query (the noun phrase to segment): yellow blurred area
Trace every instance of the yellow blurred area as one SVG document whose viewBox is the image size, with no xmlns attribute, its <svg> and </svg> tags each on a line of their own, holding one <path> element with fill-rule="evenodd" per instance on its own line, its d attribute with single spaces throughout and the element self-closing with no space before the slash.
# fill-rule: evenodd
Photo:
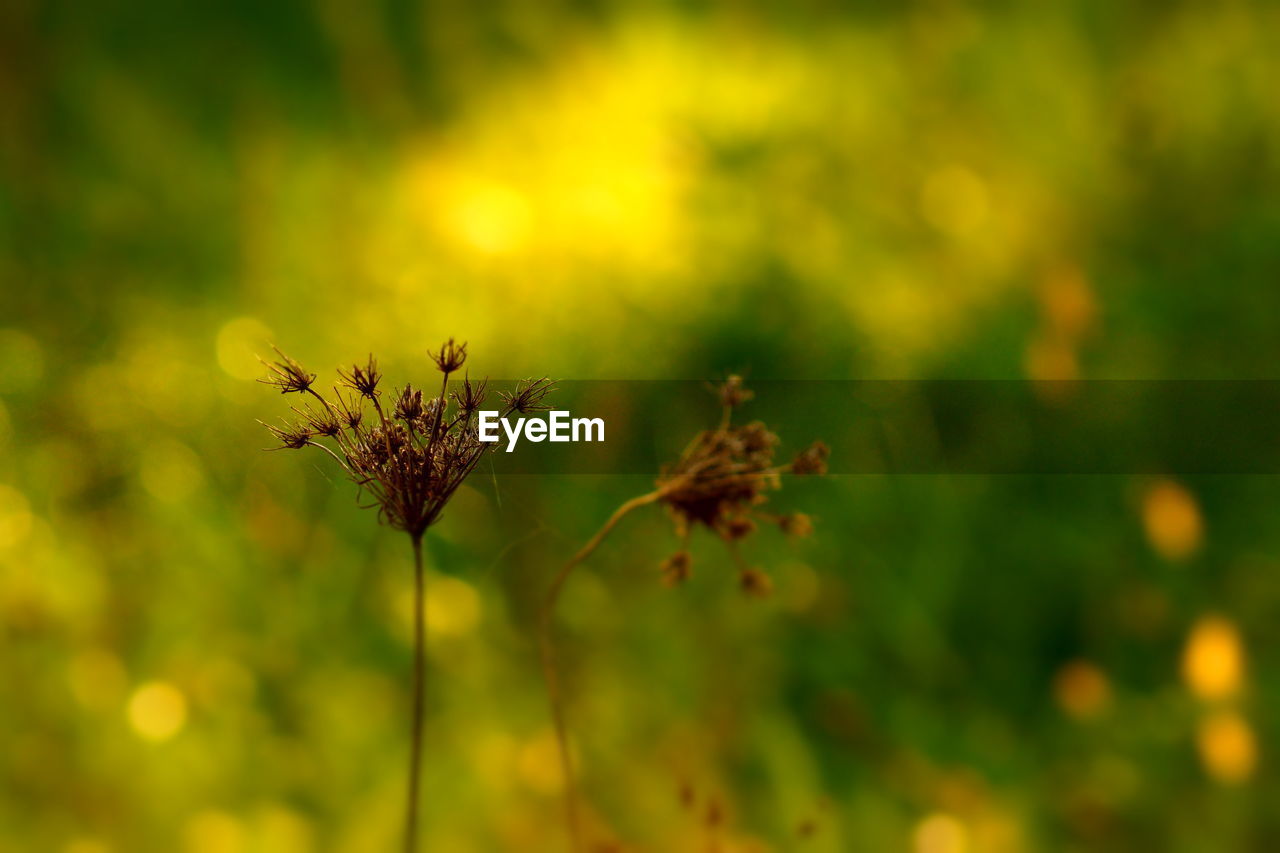
<svg viewBox="0 0 1280 853">
<path fill-rule="evenodd" d="M 182 691 L 172 684 L 161 681 L 152 681 L 139 686 L 132 692 L 127 705 L 127 717 L 130 724 L 139 737 L 152 742 L 163 742 L 175 736 L 185 725 L 187 718 L 187 701 Z"/>
<path fill-rule="evenodd" d="M 916 826 L 913 833 L 913 853 L 966 853 L 969 849 L 968 832 L 963 823 L 953 816 L 945 813 L 934 813 L 921 820 Z"/>
<path fill-rule="evenodd" d="M 1204 525 L 1198 504 L 1190 491 L 1180 484 L 1170 480 L 1163 480 L 1154 483 L 1147 488 L 1142 499 L 1142 519 L 1147 538 L 1152 548 L 1165 559 L 1172 561 L 1182 561 L 1190 557 L 1199 549 L 1204 537 Z"/>
<path fill-rule="evenodd" d="M 1211 777 L 1224 784 L 1238 784 L 1247 780 L 1253 775 L 1258 759 L 1257 741 L 1251 726 L 1238 712 L 1223 709 L 1208 715 L 1200 722 L 1196 735 L 1196 745 L 1204 768 Z"/>
<path fill-rule="evenodd" d="M 1242 689 L 1245 675 L 1245 657 L 1243 643 L 1238 631 L 1232 622 L 1222 616 L 1210 615 L 1201 618 L 1194 624 L 1185 644 L 1182 660 L 1182 676 L 1189 689 L 1199 698 L 1205 700 L 1219 700 L 1231 697 Z"/>
<path fill-rule="evenodd" d="M 34 519 L 29 503 L 23 493 L 12 487 L 0 484 L 0 551 L 17 546 L 25 540 L 32 530 Z"/>
<path fill-rule="evenodd" d="M 187 820 L 184 832 L 183 853 L 302 853 L 317 849 L 315 834 L 309 822 L 295 811 L 284 806 L 271 804 L 259 808 L 244 817 L 217 810 L 202 811 Z"/>
</svg>

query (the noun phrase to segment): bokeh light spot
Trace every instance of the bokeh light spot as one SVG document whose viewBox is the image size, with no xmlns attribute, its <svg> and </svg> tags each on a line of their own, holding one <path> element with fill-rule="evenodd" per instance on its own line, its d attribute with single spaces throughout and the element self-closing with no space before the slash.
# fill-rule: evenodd
<svg viewBox="0 0 1280 853">
<path fill-rule="evenodd" d="M 951 815 L 943 813 L 934 813 L 925 818 L 917 825 L 913 834 L 915 853 L 964 853 L 968 848 L 966 830 L 962 823 Z"/>
<path fill-rule="evenodd" d="M 1225 784 L 1238 784 L 1247 780 L 1253 773 L 1257 760 L 1257 748 L 1255 736 L 1250 724 L 1234 711 L 1220 711 L 1207 716 L 1200 724 L 1197 733 L 1197 746 L 1204 769 L 1215 779 Z"/>
<path fill-rule="evenodd" d="M 139 736 L 149 741 L 160 742 L 170 739 L 182 729 L 187 719 L 187 705 L 185 695 L 176 687 L 164 681 L 153 681 L 142 685 L 133 692 L 127 706 L 127 716 L 132 727 Z"/>
<path fill-rule="evenodd" d="M 1173 481 L 1162 480 L 1149 487 L 1142 500 L 1142 517 L 1147 538 L 1154 550 L 1166 559 L 1173 561 L 1185 560 L 1199 550 L 1204 534 L 1204 526 L 1199 507 L 1193 495 L 1183 486 Z"/>
<path fill-rule="evenodd" d="M 1204 700 L 1214 700 L 1226 698 L 1236 693 L 1242 686 L 1245 666 L 1243 644 L 1236 627 L 1228 620 L 1219 616 L 1206 616 L 1196 622 L 1189 636 L 1183 653 L 1182 672 L 1186 684 L 1195 695 Z"/>
<path fill-rule="evenodd" d="M 1066 664 L 1059 670 L 1054 679 L 1054 695 L 1060 707 L 1074 718 L 1081 719 L 1094 718 L 1105 710 L 1110 700 L 1110 685 L 1106 676 L 1100 668 L 1089 661 L 1077 660 Z"/>
<path fill-rule="evenodd" d="M 31 531 L 34 521 L 27 499 L 23 493 L 9 486 L 0 485 L 0 550 L 15 546 L 25 540 Z"/>
<path fill-rule="evenodd" d="M 481 617 L 481 602 L 479 596 L 471 585 L 459 579 L 450 577 L 437 577 L 432 580 L 425 606 L 428 630 L 431 634 L 444 637 L 468 635 L 478 624 Z"/>
<path fill-rule="evenodd" d="M 216 810 L 206 810 L 195 815 L 187 822 L 184 833 L 186 853 L 239 853 L 246 848 L 245 833 L 242 822 L 232 815 Z"/>
<path fill-rule="evenodd" d="M 548 729 L 521 745 L 517 758 L 517 771 L 521 780 L 530 789 L 543 795 L 554 795 L 562 789 L 564 781 L 558 756 L 558 746 L 553 733 Z"/>
<path fill-rule="evenodd" d="M 202 484 L 204 478 L 199 458 L 189 447 L 177 441 L 170 440 L 157 442 L 144 451 L 140 476 L 142 483 L 148 492 L 161 501 L 172 503 L 179 502 L 188 497 Z"/>
</svg>

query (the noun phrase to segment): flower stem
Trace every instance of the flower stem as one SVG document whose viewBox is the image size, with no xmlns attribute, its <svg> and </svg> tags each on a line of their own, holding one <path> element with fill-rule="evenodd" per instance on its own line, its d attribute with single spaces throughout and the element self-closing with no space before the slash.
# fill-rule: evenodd
<svg viewBox="0 0 1280 853">
<path fill-rule="evenodd" d="M 601 528 L 560 570 L 551 584 L 539 613 L 538 634 L 544 679 L 546 683 L 565 789 L 566 818 L 572 852 L 579 853 L 584 849 L 579 804 L 579 797 L 569 744 L 553 632 L 553 618 L 560 594 L 573 569 L 592 554 L 623 517 L 635 509 L 658 501 L 663 493 L 660 489 L 626 501 L 619 507 Z"/>
<path fill-rule="evenodd" d="M 412 686 L 412 738 L 409 771 L 408 796 L 406 817 L 405 848 L 406 853 L 413 853 L 417 850 L 419 796 L 423 731 L 425 666 L 424 576 L 422 558 L 422 534 L 412 534 L 414 558 L 415 585 L 414 604 L 414 656 Z"/>
</svg>

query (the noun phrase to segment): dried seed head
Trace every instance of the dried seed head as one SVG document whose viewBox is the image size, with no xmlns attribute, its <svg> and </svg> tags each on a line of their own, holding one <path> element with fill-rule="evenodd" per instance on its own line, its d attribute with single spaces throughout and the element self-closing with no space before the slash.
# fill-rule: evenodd
<svg viewBox="0 0 1280 853">
<path fill-rule="evenodd" d="M 319 412 L 315 411 L 308 406 L 301 409 L 293 409 L 303 418 L 303 422 L 313 435 L 334 438 L 341 433 L 342 427 L 336 415 L 327 408 Z"/>
<path fill-rule="evenodd" d="M 716 532 L 728 545 L 741 570 L 740 579 L 743 589 L 757 595 L 766 594 L 772 585 L 768 577 L 758 570 L 748 568 L 738 553 L 737 544 L 757 531 L 756 517 L 778 524 L 789 535 L 809 535 L 813 522 L 803 514 L 781 517 L 764 514 L 759 508 L 768 501 L 768 493 L 781 487 L 781 474 L 793 470 L 803 474 L 824 472 L 828 449 L 819 441 L 800 454 L 792 465 L 776 465 L 774 458 L 779 438 L 760 421 L 734 427 L 730 422 L 731 408 L 751 396 L 738 377 L 733 377 L 717 390 L 726 407 L 720 427 L 698 434 L 675 463 L 664 467 L 657 482 L 656 496 L 672 516 L 680 539 L 684 542 L 691 528 L 699 524 Z M 679 563 L 663 563 L 664 578 L 670 582 L 684 579 Z"/>
<path fill-rule="evenodd" d="M 310 387 L 315 377 L 282 356 L 283 362 L 270 366 L 270 383 L 287 391 L 306 391 L 319 400 L 324 409 L 296 409 L 303 423 L 268 428 L 284 447 L 316 445 L 329 453 L 379 512 L 380 521 L 419 537 L 437 518 L 458 487 L 473 470 L 483 455 L 497 446 L 479 442 L 476 433 L 476 411 L 483 400 L 485 383 L 465 383 L 458 409 L 449 417 L 444 397 L 424 400 L 421 391 L 408 385 L 397 394 L 394 408 L 387 413 L 378 402 L 381 375 L 374 358 L 339 373 L 347 393 L 335 388 L 332 403 Z M 517 402 L 527 407 L 539 406 L 552 384 L 544 380 L 518 389 Z M 450 341 L 442 347 L 438 366 L 445 371 L 456 369 L 465 358 L 465 345 Z M 372 401 L 372 416 L 363 408 Z"/>
<path fill-rule="evenodd" d="M 535 380 L 524 380 L 518 384 L 514 392 L 499 392 L 506 405 L 506 415 L 515 412 L 526 414 L 547 410 L 551 407 L 543 403 L 544 398 L 554 389 L 555 383 L 546 377 Z"/>
<path fill-rule="evenodd" d="M 279 358 L 276 362 L 269 362 L 262 358 L 258 360 L 269 370 L 269 375 L 257 381 L 282 389 L 281 393 L 300 393 L 309 391 L 317 375 L 307 371 L 296 361 L 286 355 L 273 345 L 274 350 Z"/>
<path fill-rule="evenodd" d="M 335 410 L 345 428 L 354 432 L 358 430 L 363 420 L 363 412 L 359 406 L 358 398 L 349 400 L 335 390 L 336 405 Z"/>
<path fill-rule="evenodd" d="M 408 422 L 417 421 L 423 414 L 422 392 L 406 384 L 397 402 L 395 412 L 395 417 Z"/>
<path fill-rule="evenodd" d="M 734 408 L 754 398 L 754 392 L 746 389 L 742 377 L 738 375 L 731 375 L 718 387 L 718 392 L 722 405 L 729 408 Z"/>
<path fill-rule="evenodd" d="M 277 427 L 258 420 L 258 422 L 263 426 L 280 442 L 281 446 L 273 449 L 298 449 L 309 444 L 312 434 L 308 429 L 302 426 L 285 422 L 283 427 Z"/>
<path fill-rule="evenodd" d="M 799 512 L 781 516 L 778 521 L 780 528 L 785 535 L 797 537 L 806 537 L 812 534 L 814 527 L 811 519 L 807 514 Z"/>
<path fill-rule="evenodd" d="M 830 453 L 829 449 L 822 441 L 815 441 L 812 445 L 797 455 L 791 465 L 790 471 L 797 475 L 819 475 L 826 474 L 828 469 L 827 461 Z"/>
<path fill-rule="evenodd" d="M 372 400 L 378 395 L 378 385 L 382 377 L 378 370 L 374 357 L 370 354 L 366 366 L 354 365 L 347 371 L 338 370 L 338 374 L 344 383 L 364 397 Z"/>
<path fill-rule="evenodd" d="M 446 374 L 455 372 L 461 368 L 466 359 L 466 344 L 456 344 L 453 338 L 450 338 L 440 349 L 437 353 L 432 353 L 431 357 L 439 370 Z"/>
<path fill-rule="evenodd" d="M 468 376 L 464 378 L 461 390 L 453 393 L 453 397 L 460 413 L 469 415 L 479 410 L 485 401 L 486 395 L 487 380 L 483 380 L 477 383 L 473 384 Z"/>
<path fill-rule="evenodd" d="M 766 597 L 772 593 L 773 585 L 771 578 L 761 570 L 754 568 L 748 568 L 741 571 L 739 577 L 740 587 L 744 593 L 754 597 Z"/>
</svg>

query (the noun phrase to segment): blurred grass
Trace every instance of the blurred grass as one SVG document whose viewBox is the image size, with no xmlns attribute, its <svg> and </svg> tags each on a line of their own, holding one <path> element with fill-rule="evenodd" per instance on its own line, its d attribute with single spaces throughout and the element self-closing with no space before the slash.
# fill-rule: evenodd
<svg viewBox="0 0 1280 853">
<path fill-rule="evenodd" d="M 1277 8 L 1250 2 L 999 4 L 496 4 L 48 2 L 17 0 L 0 9 L 0 665 L 10 698 L 0 705 L 0 825 L 12 850 L 384 850 L 396 841 L 406 734 L 408 548 L 365 514 L 323 461 L 264 454 L 255 419 L 283 408 L 261 385 L 252 355 L 274 340 L 319 370 L 376 349 L 397 381 L 426 371 L 425 349 L 448 335 L 470 340 L 477 373 L 598 378 L 714 377 L 736 368 L 756 377 L 1273 377 L 1280 347 Z M 1280 684 L 1270 677 L 1280 596 L 1270 480 L 1208 477 L 1182 483 L 1121 478 L 858 478 L 790 486 L 778 501 L 818 518 L 816 538 L 795 549 L 762 536 L 752 560 L 776 569 L 778 596 L 763 607 L 742 602 L 705 541 L 694 586 L 675 595 L 653 583 L 667 533 L 658 514 L 634 520 L 576 582 L 566 603 L 579 747 L 601 832 L 657 850 L 702 849 L 708 830 L 676 797 L 683 782 L 724 803 L 732 834 L 788 851 L 802 822 L 818 827 L 804 850 L 1260 849 L 1277 831 L 1268 759 Z M 430 538 L 433 621 L 426 820 L 435 850 L 551 849 L 558 779 L 528 628 L 532 602 L 554 566 L 643 482 L 564 477 L 493 484 L 478 475 Z M 1213 612 L 1234 642 L 1210 631 L 1208 693 L 1182 659 Z"/>
</svg>

